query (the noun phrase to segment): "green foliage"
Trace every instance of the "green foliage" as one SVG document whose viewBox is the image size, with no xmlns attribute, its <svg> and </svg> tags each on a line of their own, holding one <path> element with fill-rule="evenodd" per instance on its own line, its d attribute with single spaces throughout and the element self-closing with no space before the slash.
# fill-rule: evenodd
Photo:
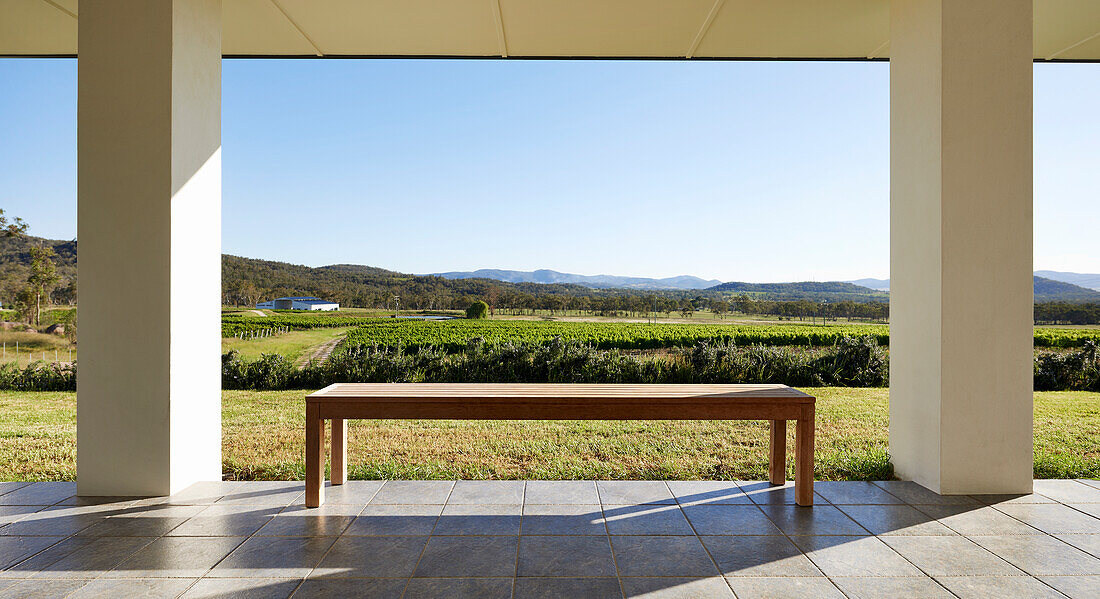
<svg viewBox="0 0 1100 599">
<path fill-rule="evenodd" d="M 292 370 L 287 363 L 275 363 L 270 355 L 256 362 L 245 362 L 233 351 L 223 357 L 223 389 L 264 389 L 315 388 L 337 382 L 500 382 L 618 383 L 780 383 L 803 386 L 838 385 L 863 386 L 884 385 L 888 378 L 886 354 L 871 338 L 844 341 L 833 348 L 812 350 L 757 346 L 741 348 L 731 344 L 701 344 L 662 358 L 629 355 L 618 351 L 600 351 L 591 346 L 556 338 L 547 343 L 505 343 L 490 345 L 479 338 L 471 339 L 461 352 L 456 353 L 425 345 L 412 352 L 400 346 L 390 347 L 364 344 L 345 346 L 322 365 Z"/>
<path fill-rule="evenodd" d="M 488 315 L 489 308 L 488 304 L 481 300 L 477 300 L 470 305 L 466 310 L 465 314 L 467 319 L 485 319 Z"/>
<path fill-rule="evenodd" d="M 228 314 L 222 316 L 222 337 L 234 337 L 241 333 L 248 333 L 273 328 L 288 327 L 294 330 L 307 330 L 319 328 L 329 328 L 359 326 L 377 322 L 386 322 L 390 320 L 374 317 L 365 317 L 352 314 L 331 313 L 319 314 L 303 314 L 299 312 L 276 313 L 267 317 L 253 317 Z"/>
<path fill-rule="evenodd" d="M 35 362 L 21 368 L 16 363 L 8 363 L 0 364 L 0 390 L 23 391 L 76 391 L 76 371 L 75 366 L 63 366 L 56 364 L 49 364 L 42 362 Z"/>
<path fill-rule="evenodd" d="M 470 338 L 482 338 L 488 346 L 504 343 L 545 343 L 557 337 L 601 349 L 655 349 L 691 347 L 701 341 L 742 345 L 760 344 L 778 346 L 831 346 L 845 336 L 873 336 L 880 345 L 888 344 L 888 327 L 873 325 L 751 325 L 655 324 L 616 322 L 573 322 L 507 320 L 501 321 L 473 320 L 426 321 L 379 319 L 350 332 L 343 345 L 402 346 L 407 351 L 414 351 L 423 346 L 433 346 L 452 352 L 464 351 Z"/>
<path fill-rule="evenodd" d="M 1067 353 L 1051 352 L 1037 352 L 1034 362 L 1034 384 L 1036 390 L 1073 390 L 1100 391 L 1100 343 L 1094 340 L 1088 340 L 1081 350 Z"/>
</svg>

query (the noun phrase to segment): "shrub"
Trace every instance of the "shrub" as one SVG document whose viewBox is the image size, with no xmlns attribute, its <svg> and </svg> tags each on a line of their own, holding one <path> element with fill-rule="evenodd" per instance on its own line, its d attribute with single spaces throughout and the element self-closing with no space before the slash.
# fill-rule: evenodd
<svg viewBox="0 0 1100 599">
<path fill-rule="evenodd" d="M 466 318 L 471 319 L 483 319 L 487 317 L 489 306 L 483 301 L 478 300 L 472 303 L 466 310 Z"/>
<path fill-rule="evenodd" d="M 34 362 L 21 369 L 15 363 L 8 363 L 0 365 L 0 390 L 35 391 L 76 391 L 76 370 L 75 365 L 63 366 L 56 364 L 47 364 L 43 362 Z"/>
</svg>

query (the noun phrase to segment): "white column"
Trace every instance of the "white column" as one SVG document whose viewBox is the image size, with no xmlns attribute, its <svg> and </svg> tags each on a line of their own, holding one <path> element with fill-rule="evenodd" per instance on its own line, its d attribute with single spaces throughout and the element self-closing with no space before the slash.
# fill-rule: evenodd
<svg viewBox="0 0 1100 599">
<path fill-rule="evenodd" d="M 1032 0 L 893 0 L 891 7 L 891 329 L 890 448 L 897 475 L 944 494 L 1030 492 L 1032 485 Z"/>
<path fill-rule="evenodd" d="M 81 4 L 79 24 L 78 159 L 78 216 L 80 299 L 80 358 L 78 368 L 78 493 L 82 495 L 165 495 L 200 480 L 220 480 L 220 206 L 221 0 L 98 0 Z"/>
</svg>

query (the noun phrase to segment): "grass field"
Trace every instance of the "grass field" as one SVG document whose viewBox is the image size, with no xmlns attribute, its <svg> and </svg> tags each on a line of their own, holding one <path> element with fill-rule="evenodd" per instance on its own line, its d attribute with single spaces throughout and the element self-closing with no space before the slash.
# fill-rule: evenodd
<svg viewBox="0 0 1100 599">
<path fill-rule="evenodd" d="M 257 359 L 263 354 L 281 354 L 292 361 L 296 360 L 307 350 L 332 339 L 342 337 L 349 331 L 350 327 L 324 328 L 294 331 L 254 340 L 243 340 L 235 338 L 222 338 L 222 353 L 236 350 L 245 358 L 251 360 Z"/>
<path fill-rule="evenodd" d="M 349 425 L 349 460 L 351 478 L 386 478 L 693 479 L 765 479 L 767 428 L 764 422 L 556 422 L 352 421 Z M 227 477 L 243 479 L 303 479 L 304 392 L 238 392 L 223 392 L 223 467 Z M 75 475 L 75 393 L 0 392 L 0 480 L 72 480 Z M 817 464 L 818 479 L 875 479 L 889 476 L 887 453 L 887 389 L 820 388 L 809 390 L 818 397 Z M 1035 394 L 1035 476 L 1041 478 L 1100 477 L 1100 392 L 1040 392 Z M 788 462 L 789 474 L 793 474 L 793 461 Z"/>
<path fill-rule="evenodd" d="M 0 363 L 17 361 L 25 365 L 30 359 L 41 360 L 44 351 L 48 362 L 60 361 L 65 362 L 69 361 L 69 352 L 71 348 L 73 358 L 76 358 L 76 346 L 63 337 L 57 335 L 38 333 L 0 330 Z"/>
</svg>

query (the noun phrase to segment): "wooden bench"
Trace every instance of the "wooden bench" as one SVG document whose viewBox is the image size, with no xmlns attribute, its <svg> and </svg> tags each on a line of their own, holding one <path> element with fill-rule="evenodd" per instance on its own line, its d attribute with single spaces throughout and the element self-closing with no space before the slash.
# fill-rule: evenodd
<svg viewBox="0 0 1100 599">
<path fill-rule="evenodd" d="M 343 484 L 347 476 L 347 419 L 565 420 L 770 420 L 769 481 L 777 485 L 785 484 L 786 420 L 796 420 L 796 504 L 804 506 L 813 505 L 813 464 L 815 397 L 783 385 L 739 385 L 555 384 L 340 383 L 331 385 L 306 397 L 306 507 L 317 507 L 323 503 L 324 475 L 324 420 L 332 420 L 331 477 L 333 486 Z"/>
</svg>

